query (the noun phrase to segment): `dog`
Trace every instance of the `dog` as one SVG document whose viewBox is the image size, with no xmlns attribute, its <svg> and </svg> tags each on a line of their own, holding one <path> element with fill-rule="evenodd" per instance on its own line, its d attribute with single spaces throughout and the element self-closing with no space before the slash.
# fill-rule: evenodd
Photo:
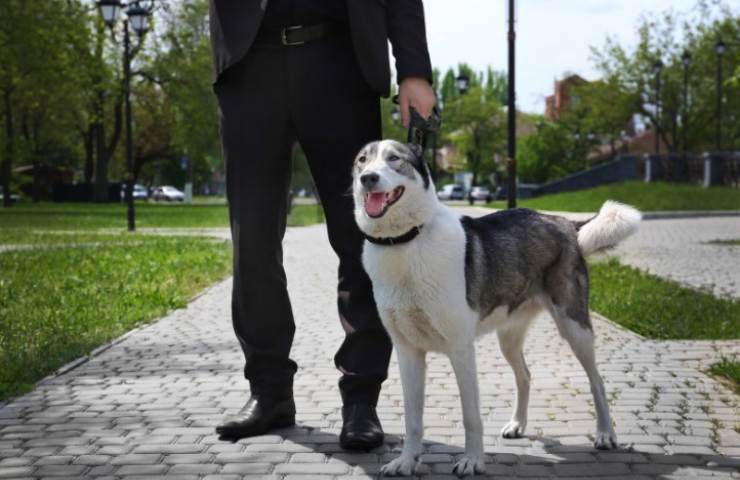
<svg viewBox="0 0 740 480">
<path fill-rule="evenodd" d="M 514 413 L 501 432 L 504 438 L 522 437 L 527 423 L 530 376 L 523 354 L 523 344 L 530 322 L 543 311 L 548 311 L 589 377 L 597 418 L 596 449 L 617 448 L 617 444 L 603 384 L 595 363 L 594 334 L 588 307 L 589 276 L 584 256 L 610 248 L 637 230 L 642 215 L 630 206 L 608 200 L 594 218 L 580 223 L 526 209 L 511 209 L 476 218 L 462 216 L 438 201 L 420 146 L 384 140 L 365 145 L 354 160 L 352 187 L 355 220 L 365 238 L 361 261 L 371 280 L 379 315 L 397 354 L 403 390 L 406 435 L 400 456 L 381 468 L 382 475 L 412 475 L 422 451 L 426 351 L 442 352 L 449 356 L 459 386 L 465 432 L 465 454 L 452 468 L 457 476 L 484 473 L 485 467 L 474 341 L 476 337 L 496 330 L 502 352 L 514 372 L 517 391 Z"/>
</svg>

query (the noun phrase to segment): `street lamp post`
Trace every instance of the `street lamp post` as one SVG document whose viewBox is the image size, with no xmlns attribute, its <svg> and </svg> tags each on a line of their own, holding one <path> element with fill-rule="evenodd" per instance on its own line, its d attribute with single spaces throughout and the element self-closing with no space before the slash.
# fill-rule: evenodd
<svg viewBox="0 0 740 480">
<path fill-rule="evenodd" d="M 663 66 L 663 62 L 659 59 L 655 61 L 653 66 L 656 77 L 655 81 L 656 83 L 656 89 L 655 108 L 656 112 L 655 125 L 655 154 L 660 155 L 660 132 L 661 128 L 660 123 L 660 117 L 661 113 L 660 109 L 661 105 L 660 95 L 661 85 L 661 74 Z"/>
<path fill-rule="evenodd" d="M 716 123 L 716 151 L 719 152 L 722 150 L 722 111 L 723 89 L 722 83 L 723 79 L 723 73 L 722 69 L 723 65 L 722 61 L 726 44 L 719 37 L 715 45 L 715 52 L 717 56 L 717 100 Z"/>
<path fill-rule="evenodd" d="M 461 73 L 455 78 L 455 83 L 458 91 L 460 95 L 466 94 L 469 88 L 470 79 L 466 74 Z"/>
<path fill-rule="evenodd" d="M 684 161 L 687 155 L 688 145 L 687 137 L 688 131 L 688 81 L 689 67 L 691 60 L 691 56 L 687 49 L 682 54 L 683 74 L 683 104 L 682 127 L 682 142 Z"/>
<path fill-rule="evenodd" d="M 124 46 L 124 57 L 123 61 L 124 81 L 125 122 L 126 130 L 125 134 L 126 144 L 126 166 L 127 170 L 126 179 L 125 198 L 127 205 L 127 223 L 129 231 L 135 231 L 135 214 L 133 196 L 134 173 L 132 127 L 132 115 L 130 95 L 131 91 L 131 63 L 132 57 L 131 50 L 129 25 L 140 38 L 148 29 L 150 11 L 142 7 L 139 1 L 124 3 L 119 0 L 98 0 L 98 5 L 102 18 L 109 28 L 113 29 L 121 10 L 126 7 L 126 16 L 123 20 Z"/>
<path fill-rule="evenodd" d="M 461 72 L 456 78 L 455 82 L 459 95 L 464 95 L 468 93 L 470 80 L 466 74 Z M 472 198 L 473 197 L 469 196 L 469 201 L 472 205 Z M 468 153 L 468 161 L 470 153 Z M 471 188 L 475 185 L 471 185 Z M 434 161 L 436 162 L 436 157 Z"/>
<path fill-rule="evenodd" d="M 507 0 L 508 10 L 508 113 L 508 132 L 507 185 L 507 194 L 508 199 L 507 204 L 508 208 L 515 208 L 517 195 L 516 174 L 516 118 L 515 95 L 515 43 L 516 37 L 515 28 L 516 14 L 515 10 L 516 4 L 515 0 Z"/>
</svg>

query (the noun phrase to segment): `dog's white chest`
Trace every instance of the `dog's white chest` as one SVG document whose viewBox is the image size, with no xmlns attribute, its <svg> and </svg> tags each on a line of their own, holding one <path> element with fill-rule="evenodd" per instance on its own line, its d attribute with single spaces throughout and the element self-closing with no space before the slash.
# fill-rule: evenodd
<svg viewBox="0 0 740 480">
<path fill-rule="evenodd" d="M 373 283 L 374 294 L 380 315 L 384 325 L 394 341 L 400 341 L 426 351 L 444 351 L 461 327 L 470 311 L 465 298 L 464 257 L 464 235 L 457 219 L 452 219 L 449 223 L 435 230 L 429 229 L 420 236 L 417 243 L 398 248 L 367 246 L 363 258 L 365 267 Z"/>
<path fill-rule="evenodd" d="M 414 346 L 425 351 L 438 351 L 443 350 L 447 342 L 432 321 L 430 316 L 422 307 L 416 306 L 407 306 L 403 307 L 397 307 L 383 308 L 380 312 L 381 317 L 386 328 L 394 338 L 401 339 L 406 343 Z"/>
</svg>

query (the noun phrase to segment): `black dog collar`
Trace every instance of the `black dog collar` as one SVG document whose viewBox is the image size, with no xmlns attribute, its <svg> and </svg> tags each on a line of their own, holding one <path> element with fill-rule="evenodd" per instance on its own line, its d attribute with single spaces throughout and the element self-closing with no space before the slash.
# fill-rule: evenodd
<svg viewBox="0 0 740 480">
<path fill-rule="evenodd" d="M 423 225 L 413 227 L 407 232 L 399 236 L 395 237 L 389 237 L 383 238 L 373 237 L 368 235 L 364 235 L 367 240 L 371 243 L 378 245 L 382 245 L 389 246 L 402 244 L 407 243 L 417 237 L 420 232 Z"/>
</svg>

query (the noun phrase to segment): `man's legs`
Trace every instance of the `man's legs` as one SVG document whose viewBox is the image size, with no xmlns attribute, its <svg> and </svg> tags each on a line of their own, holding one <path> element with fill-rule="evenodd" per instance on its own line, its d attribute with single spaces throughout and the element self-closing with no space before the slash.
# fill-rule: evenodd
<svg viewBox="0 0 740 480">
<path fill-rule="evenodd" d="M 386 379 L 391 350 L 391 342 L 380 322 L 372 293 L 372 285 L 361 263 L 363 238 L 354 220 L 352 197 L 350 193 L 352 164 L 355 156 L 363 145 L 381 137 L 381 123 L 379 98 L 367 85 L 359 69 L 349 38 L 337 37 L 291 50 L 294 54 L 289 58 L 291 102 L 298 138 L 306 154 L 325 211 L 330 242 L 339 257 L 338 308 L 341 321 L 346 333 L 345 340 L 336 355 L 335 362 L 343 374 L 339 384 L 345 406 L 356 404 L 367 404 L 376 406 L 382 381 Z"/>
<path fill-rule="evenodd" d="M 245 376 L 249 380 L 252 394 L 281 399 L 292 397 L 292 378 L 297 366 L 289 357 L 295 327 L 286 287 L 286 278 L 282 263 L 282 241 L 286 225 L 287 198 L 290 176 L 290 150 L 294 140 L 287 101 L 283 49 L 271 47 L 255 47 L 243 60 L 226 73 L 216 86 L 220 109 L 222 143 L 226 167 L 226 186 L 234 250 L 234 277 L 232 305 L 233 326 L 246 358 Z"/>
</svg>

